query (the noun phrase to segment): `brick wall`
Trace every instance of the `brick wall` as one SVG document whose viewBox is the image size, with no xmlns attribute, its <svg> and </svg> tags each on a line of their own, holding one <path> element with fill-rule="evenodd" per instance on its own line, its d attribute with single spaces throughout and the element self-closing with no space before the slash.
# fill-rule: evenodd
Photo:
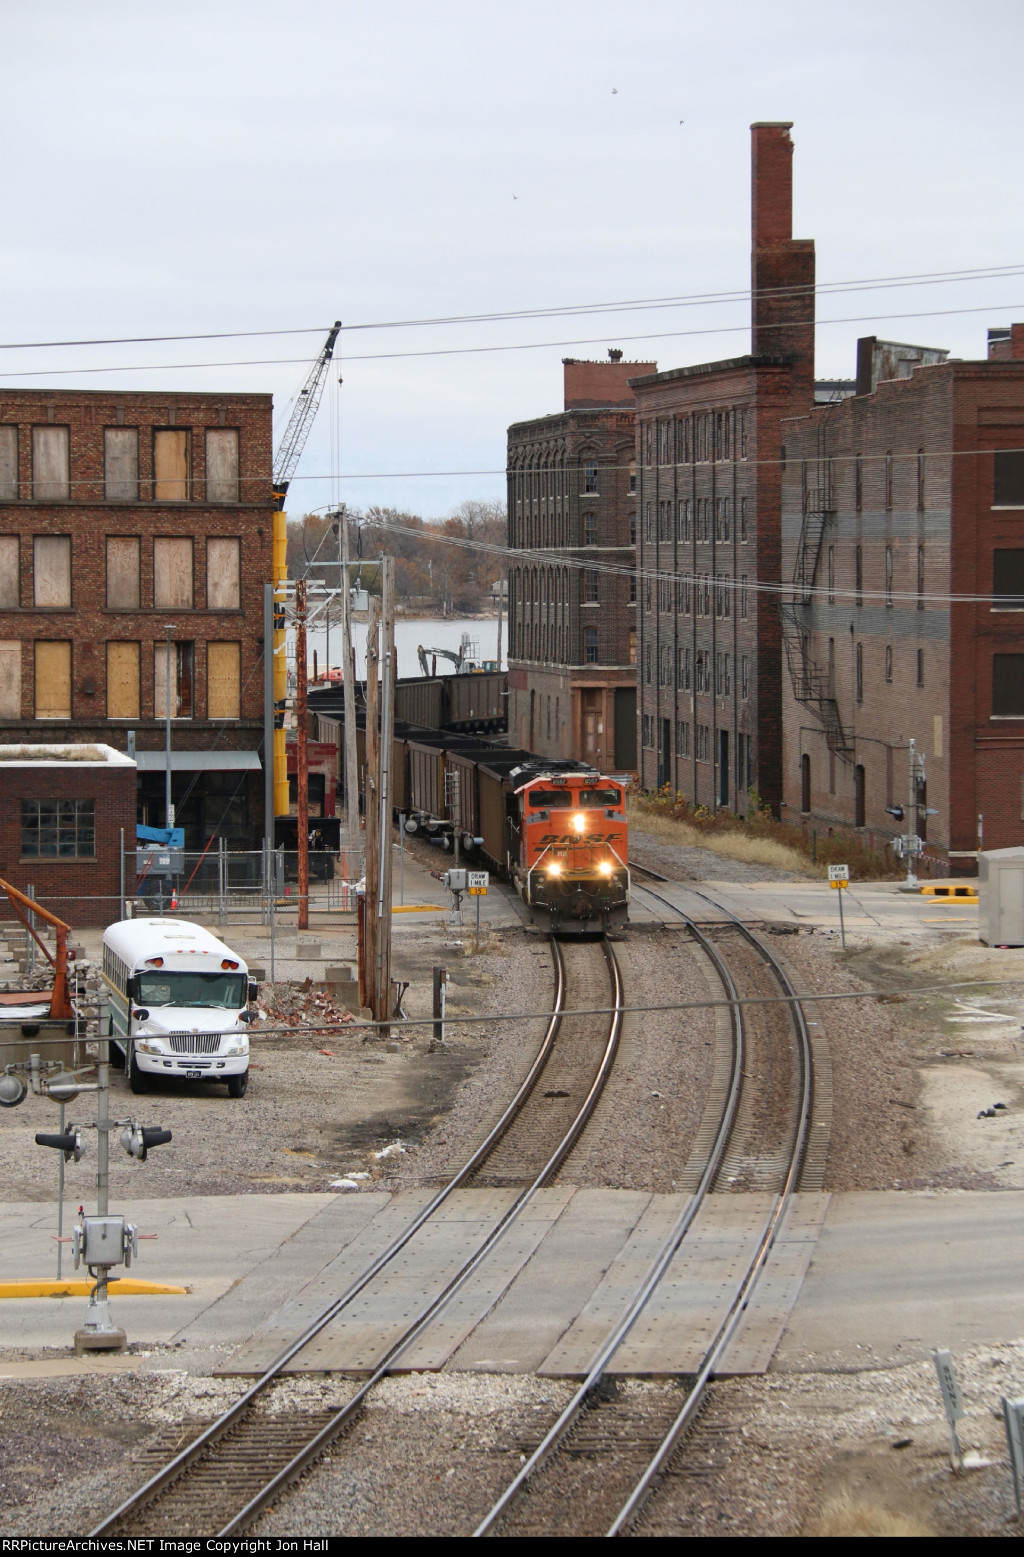
<svg viewBox="0 0 1024 1557">
<path fill-rule="evenodd" d="M 121 828 L 130 847 L 134 839 L 136 807 L 134 765 L 69 764 L 4 766 L 0 780 L 0 876 L 23 892 L 32 885 L 41 904 L 71 925 L 106 924 L 119 916 L 120 869 L 119 860 Z M 22 859 L 21 854 L 21 800 L 88 799 L 95 800 L 96 839 L 94 859 Z M 15 917 L 4 899 L 0 898 L 0 917 Z"/>
<path fill-rule="evenodd" d="M 175 622 L 173 639 L 194 643 L 193 715 L 175 722 L 175 744 L 200 749 L 253 749 L 262 739 L 262 587 L 272 572 L 271 396 L 64 391 L 0 392 L 0 425 L 17 427 L 19 497 L 0 503 L 0 537 L 19 536 L 19 606 L 4 613 L 0 639 L 21 641 L 21 715 L 0 719 L 0 732 L 6 740 L 105 741 L 124 750 L 127 727 L 136 729 L 139 750 L 163 748 L 163 718 L 155 715 L 154 646 L 164 641 L 163 623 Z M 71 719 L 35 720 L 34 645 L 42 639 L 72 642 Z M 32 429 L 52 425 L 69 428 L 70 498 L 58 501 L 35 501 L 32 495 Z M 168 609 L 154 606 L 154 541 L 162 536 L 193 541 L 193 607 Z M 38 608 L 34 603 L 34 538 L 67 535 L 71 542 L 72 608 Z M 190 450 L 189 501 L 170 503 L 152 499 L 154 432 L 169 428 L 188 431 Z M 107 642 L 139 643 L 140 718 L 107 720 Z M 104 481 L 104 431 L 118 427 L 138 429 L 138 501 L 106 501 Z M 221 642 L 240 644 L 241 718 L 227 721 L 209 718 L 208 646 Z M 107 609 L 106 544 L 108 536 L 140 539 L 140 607 L 136 610 Z M 239 501 L 207 502 L 206 431 L 221 428 L 238 429 Z M 207 543 L 217 537 L 240 539 L 240 608 L 212 609 L 207 594 Z"/>
<path fill-rule="evenodd" d="M 939 813 L 927 821 L 927 845 L 935 870 L 972 869 L 980 813 L 988 848 L 1020 843 L 1023 837 L 1024 721 L 991 719 L 992 657 L 996 652 L 1024 653 L 1024 615 L 991 609 L 993 550 L 1022 547 L 1022 510 L 993 510 L 993 449 L 1024 447 L 1024 365 L 994 360 L 982 363 L 943 363 L 917 369 L 909 379 L 885 381 L 872 393 L 782 424 L 788 459 L 783 477 L 783 580 L 793 580 L 809 505 L 804 496 L 831 485 L 832 511 L 822 533 L 811 598 L 796 614 L 807 637 L 809 663 L 832 682 L 845 750 L 831 749 L 818 703 L 796 697 L 794 678 L 785 675 L 785 815 L 819 831 L 856 828 L 858 787 L 863 786 L 863 831 L 876 846 L 909 829 L 909 821 L 889 817 L 885 807 L 908 804 L 910 736 L 925 759 L 928 805 Z M 943 596 L 970 597 L 950 606 Z"/>
</svg>

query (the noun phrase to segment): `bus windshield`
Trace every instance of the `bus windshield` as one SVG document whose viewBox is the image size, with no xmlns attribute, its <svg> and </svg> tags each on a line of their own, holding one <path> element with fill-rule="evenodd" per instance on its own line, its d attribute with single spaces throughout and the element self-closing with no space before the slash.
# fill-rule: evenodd
<svg viewBox="0 0 1024 1557">
<path fill-rule="evenodd" d="M 247 975 L 221 972 L 212 973 L 168 970 L 142 972 L 136 976 L 136 1004 L 146 1007 L 171 1006 L 175 1007 L 238 1010 L 247 1004 Z"/>
</svg>

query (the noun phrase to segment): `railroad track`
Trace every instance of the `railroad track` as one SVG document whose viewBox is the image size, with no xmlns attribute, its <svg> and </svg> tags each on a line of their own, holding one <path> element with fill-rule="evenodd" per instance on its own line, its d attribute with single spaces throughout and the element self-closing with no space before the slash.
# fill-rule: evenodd
<svg viewBox="0 0 1024 1557">
<path fill-rule="evenodd" d="M 587 1124 L 614 1063 L 622 1026 L 623 986 L 618 964 L 609 941 L 573 945 L 568 974 L 562 945 L 551 938 L 555 986 L 551 1016 L 538 1053 L 516 1095 L 481 1146 L 400 1235 L 343 1293 L 318 1315 L 226 1411 L 156 1471 L 90 1533 L 92 1537 L 207 1536 L 214 1525 L 220 1538 L 240 1533 L 285 1492 L 294 1481 L 353 1426 L 370 1391 L 391 1371 L 403 1352 L 424 1333 L 535 1197 L 564 1164 Z M 340 1409 L 282 1417 L 265 1410 L 276 1383 L 302 1351 L 379 1276 L 456 1190 L 474 1183 L 513 1185 L 518 1193 L 479 1248 L 379 1358 L 371 1374 Z M 570 987 L 583 1004 L 582 991 L 592 991 L 600 963 L 609 987 L 610 1019 L 563 1015 Z M 522 1152 L 522 1165 L 517 1172 L 515 1152 Z"/>
<path fill-rule="evenodd" d="M 679 1450 L 706 1401 L 708 1387 L 746 1311 L 797 1185 L 806 1145 L 812 1098 L 812 1053 L 807 1023 L 788 975 L 773 953 L 735 916 L 714 903 L 726 923 L 746 946 L 740 993 L 731 970 L 706 927 L 650 888 L 633 886 L 657 899 L 685 924 L 712 963 L 730 1002 L 732 1052 L 727 1085 L 722 1088 L 717 1121 L 711 1129 L 701 1128 L 707 1155 L 694 1195 L 614 1330 L 609 1334 L 571 1401 L 474 1532 L 478 1536 L 621 1535 L 642 1518 L 645 1534 L 679 1534 L 678 1527 L 659 1529 L 656 1494 L 666 1477 L 678 1474 Z M 609 1376 L 609 1363 L 644 1311 L 708 1194 L 767 1189 L 773 1197 L 753 1254 L 694 1377 L 684 1384 L 666 1380 L 653 1392 Z M 767 993 L 769 984 L 787 1003 L 761 1006 L 740 1004 L 741 998 Z M 686 890 L 708 903 L 715 901 L 687 884 Z M 743 1085 L 744 1078 L 757 1077 L 757 1086 Z M 790 1023 L 785 1040 L 779 1029 Z"/>
</svg>

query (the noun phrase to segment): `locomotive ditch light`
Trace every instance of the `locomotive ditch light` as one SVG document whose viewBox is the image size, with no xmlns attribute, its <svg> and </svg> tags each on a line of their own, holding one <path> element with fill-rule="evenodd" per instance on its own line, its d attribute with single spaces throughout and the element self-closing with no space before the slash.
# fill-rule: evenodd
<svg viewBox="0 0 1024 1557">
<path fill-rule="evenodd" d="M 24 1099 L 27 1094 L 27 1086 L 21 1078 L 12 1072 L 7 1072 L 0 1079 L 0 1106 L 7 1107 L 14 1107 L 19 1105 Z"/>
<path fill-rule="evenodd" d="M 561 874 L 561 864 L 556 861 L 549 863 L 547 869 L 547 873 L 551 876 L 557 876 Z"/>
<path fill-rule="evenodd" d="M 581 813 L 576 813 L 572 819 L 572 824 L 575 831 L 580 834 L 584 832 L 586 825 L 586 820 L 585 815 Z"/>
<path fill-rule="evenodd" d="M 599 862 L 598 871 L 602 876 L 609 877 L 612 873 L 612 867 L 610 863 L 606 861 Z"/>
</svg>

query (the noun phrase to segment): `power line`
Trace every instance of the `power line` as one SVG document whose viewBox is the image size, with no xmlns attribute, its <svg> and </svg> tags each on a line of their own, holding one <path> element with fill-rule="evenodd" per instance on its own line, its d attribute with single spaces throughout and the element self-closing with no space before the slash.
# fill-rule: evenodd
<svg viewBox="0 0 1024 1557">
<path fill-rule="evenodd" d="M 604 344 L 613 339 L 626 342 L 666 340 L 746 333 L 752 328 L 748 320 L 741 324 L 709 326 L 701 328 L 628 335 L 609 332 L 597 337 L 428 349 L 417 351 L 386 352 L 351 355 L 336 354 L 336 360 L 342 363 L 401 360 L 462 355 L 481 355 Z M 90 375 L 106 373 L 195 371 L 219 368 L 285 365 L 308 362 L 307 358 L 241 359 L 201 362 L 108 365 L 72 368 L 26 370 L 2 373 L 3 379 Z M 758 326 L 758 332 L 855 323 L 947 317 L 962 315 L 1009 313 L 1024 308 L 1024 304 L 1013 302 L 970 307 L 796 320 Z"/>
<path fill-rule="evenodd" d="M 342 325 L 342 333 L 540 318 L 583 316 L 598 313 L 695 306 L 750 299 L 750 288 L 737 289 L 603 302 L 544 306 L 510 310 L 494 310 L 470 314 L 417 317 Z M 1010 264 L 815 283 L 817 295 L 1000 278 L 1024 274 L 1024 264 Z M 144 344 L 199 340 L 239 339 L 322 333 L 329 328 L 328 324 L 306 327 L 76 339 L 0 343 L 0 350 L 33 350 L 121 344 Z M 807 287 L 782 287 L 760 290 L 763 298 L 776 298 L 807 293 Z"/>
</svg>

